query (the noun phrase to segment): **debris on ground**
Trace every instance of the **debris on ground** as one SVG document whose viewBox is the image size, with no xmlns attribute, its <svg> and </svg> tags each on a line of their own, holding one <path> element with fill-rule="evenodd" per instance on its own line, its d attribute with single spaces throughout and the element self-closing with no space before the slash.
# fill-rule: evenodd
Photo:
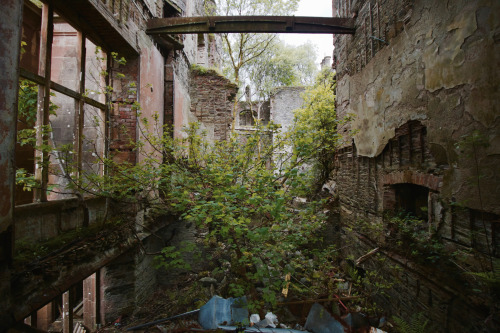
<svg viewBox="0 0 500 333">
<path fill-rule="evenodd" d="M 305 329 L 311 331 L 315 333 L 344 333 L 344 328 L 340 322 L 333 318 L 327 310 L 323 306 L 318 303 L 314 303 L 310 311 L 305 325 Z"/>
<path fill-rule="evenodd" d="M 246 297 L 225 299 L 219 296 L 214 296 L 205 305 L 200 308 L 198 319 L 202 327 L 207 330 L 212 329 L 216 329 L 221 325 L 233 325 L 239 323 L 248 322 L 248 313 Z"/>
<path fill-rule="evenodd" d="M 369 318 L 362 313 L 350 312 L 343 316 L 331 314 L 320 304 L 315 302 L 309 311 L 304 328 L 297 324 L 293 329 L 282 323 L 280 324 L 277 316 L 271 312 L 267 312 L 265 318 L 261 320 L 259 314 L 249 315 L 246 297 L 224 299 L 219 296 L 213 296 L 208 302 L 199 309 L 193 310 L 177 315 L 128 328 L 127 330 L 132 331 L 154 326 L 163 333 L 176 332 L 247 332 L 278 333 L 282 332 L 297 333 L 303 332 L 322 333 L 340 333 L 351 332 L 384 333 L 384 331 L 371 326 Z M 198 322 L 184 323 L 183 327 L 172 329 L 158 324 L 187 316 L 198 313 Z M 386 319 L 382 318 L 378 323 L 384 323 Z"/>
</svg>

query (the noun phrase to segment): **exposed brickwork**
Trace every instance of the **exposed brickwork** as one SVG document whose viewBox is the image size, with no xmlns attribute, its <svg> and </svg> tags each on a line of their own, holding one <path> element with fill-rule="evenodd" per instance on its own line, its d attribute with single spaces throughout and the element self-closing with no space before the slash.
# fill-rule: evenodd
<svg viewBox="0 0 500 333">
<path fill-rule="evenodd" d="M 110 151 L 116 161 L 127 161 L 131 163 L 135 162 L 136 158 L 129 141 L 135 142 L 137 129 L 137 107 L 133 104 L 137 102 L 138 64 L 139 58 L 128 59 L 126 64 L 122 66 L 115 65 L 111 72 L 113 73 L 111 86 L 113 87 L 112 102 L 112 107 L 110 113 L 111 126 L 110 127 Z"/>
<path fill-rule="evenodd" d="M 409 183 L 423 186 L 435 191 L 439 191 L 440 185 L 442 182 L 442 177 L 437 176 L 430 174 L 425 174 L 417 172 L 407 171 L 398 171 L 393 173 L 385 175 L 382 180 L 382 183 L 386 185 L 396 184 Z"/>
<path fill-rule="evenodd" d="M 191 83 L 190 87 L 191 95 L 191 112 L 198 118 L 196 119 L 208 128 L 213 128 L 213 136 L 214 140 L 227 140 L 230 136 L 233 113 L 234 99 L 238 89 L 236 85 L 214 71 L 210 70 L 203 72 L 194 69 L 191 73 Z"/>
<path fill-rule="evenodd" d="M 397 283 L 389 292 L 390 297 L 380 297 L 386 309 L 410 319 L 413 313 L 425 312 L 440 332 L 465 332 L 498 329 L 499 323 L 491 319 L 487 303 L 494 301 L 487 291 L 478 297 L 472 286 L 476 283 L 463 271 L 484 271 L 489 266 L 487 254 L 498 257 L 500 233 L 497 227 L 499 218 L 498 189 L 499 157 L 493 154 L 498 126 L 498 109 L 496 91 L 490 87 L 491 77 L 498 76 L 499 68 L 494 65 L 497 46 L 488 37 L 499 33 L 500 25 L 490 19 L 498 17 L 499 3 L 494 1 L 455 1 L 451 3 L 416 0 L 363 0 L 357 1 L 333 0 L 334 16 L 355 17 L 356 33 L 352 36 L 335 36 L 334 66 L 337 71 L 337 115 L 355 114 L 350 126 L 358 132 L 338 151 L 335 178 L 339 197 L 342 225 L 353 226 L 358 222 L 379 223 L 388 231 L 383 216 L 386 210 L 393 211 L 401 208 L 401 203 L 413 195 L 416 204 L 427 202 L 429 234 L 433 233 L 445 249 L 440 255 L 443 260 L 433 264 L 401 254 L 384 233 L 379 239 L 371 232 L 344 239 L 345 255 L 359 256 L 378 246 L 384 247 L 383 253 L 402 269 L 399 273 L 373 259 L 366 262 L 366 268 L 374 268 L 388 280 L 394 278 Z M 489 148 L 466 145 L 475 130 L 489 143 Z M 471 158 L 473 151 L 477 159 Z"/>
<path fill-rule="evenodd" d="M 338 0 L 333 0 L 334 16 L 345 17 L 356 17 L 357 31 L 354 36 L 344 35 L 335 35 L 334 43 L 336 46 L 333 64 L 337 71 L 337 76 L 341 77 L 347 74 L 351 75 L 361 71 L 374 56 L 381 49 L 392 39 L 400 34 L 404 29 L 404 25 L 410 17 L 414 0 L 388 0 L 366 1 Z"/>
<path fill-rule="evenodd" d="M 429 224 L 437 230 L 445 247 L 451 252 L 471 247 L 482 253 L 487 253 L 489 244 L 491 254 L 498 256 L 499 252 L 500 231 L 496 226 L 499 216 L 492 214 L 488 214 L 466 208 L 455 207 L 443 201 L 439 194 L 443 185 L 443 174 L 449 166 L 436 163 L 426 147 L 418 144 L 427 142 L 426 131 L 420 122 L 413 121 L 397 129 L 394 137 L 380 155 L 373 158 L 358 156 L 354 145 L 340 150 L 337 156 L 335 181 L 336 180 L 341 209 L 341 223 L 348 226 L 356 224 L 360 220 L 381 223 L 385 211 L 394 211 L 397 207 L 397 197 L 393 185 L 410 184 L 422 186 L 429 189 Z M 474 305 L 468 304 L 466 309 L 460 306 L 460 302 L 456 301 L 460 293 L 472 292 L 464 284 L 456 267 L 449 267 L 444 271 L 435 272 L 432 265 L 417 264 L 407 257 L 401 257 L 389 251 L 387 255 L 393 259 L 394 263 L 404 268 L 401 274 L 394 275 L 395 271 L 389 270 L 382 273 L 388 280 L 398 283 L 387 293 L 391 297 L 377 299 L 387 308 L 409 317 L 414 313 L 433 309 L 433 320 L 444 325 L 443 319 L 452 327 L 451 331 L 461 331 L 466 327 L 478 327 L 482 315 L 480 302 Z M 344 243 L 351 245 L 345 255 L 362 255 L 381 243 L 375 244 L 375 234 L 360 234 L 361 240 L 349 237 L 344 239 Z M 477 261 L 467 263 L 469 270 L 480 270 L 481 266 Z M 367 267 L 381 270 L 378 262 L 367 263 Z M 454 313 L 466 314 L 467 318 L 457 317 Z M 391 244 L 382 242 L 383 246 L 391 248 Z M 359 246 L 352 246 L 353 242 Z M 410 264 L 412 269 L 407 269 Z"/>
</svg>

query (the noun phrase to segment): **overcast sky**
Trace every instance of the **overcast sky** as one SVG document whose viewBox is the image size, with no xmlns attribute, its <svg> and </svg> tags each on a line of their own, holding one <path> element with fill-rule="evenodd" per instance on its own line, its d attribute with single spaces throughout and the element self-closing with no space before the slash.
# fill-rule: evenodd
<svg viewBox="0 0 500 333">
<path fill-rule="evenodd" d="M 280 34 L 280 38 L 284 40 L 287 44 L 296 45 L 300 45 L 305 43 L 309 40 L 317 47 L 317 61 L 318 65 L 325 56 L 332 56 L 333 48 L 333 39 L 331 34 Z M 332 16 L 332 0 L 300 0 L 298 11 L 295 14 L 295 16 L 307 16 L 330 17 Z"/>
</svg>

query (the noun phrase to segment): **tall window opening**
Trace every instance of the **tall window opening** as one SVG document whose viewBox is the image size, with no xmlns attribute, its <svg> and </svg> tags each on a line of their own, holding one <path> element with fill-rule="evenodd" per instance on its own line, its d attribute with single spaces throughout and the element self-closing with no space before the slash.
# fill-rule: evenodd
<svg viewBox="0 0 500 333">
<path fill-rule="evenodd" d="M 103 173 L 102 161 L 106 153 L 105 142 L 106 135 L 105 120 L 107 112 L 105 89 L 105 76 L 107 72 L 107 56 L 105 52 L 86 37 L 85 33 L 72 26 L 48 4 L 44 4 L 40 7 L 29 1 L 25 1 L 25 10 L 23 18 L 23 28 L 19 100 L 18 135 L 18 143 L 16 155 L 18 178 L 16 205 L 39 201 L 56 200 L 75 196 L 75 192 L 68 189 L 69 183 L 86 172 Z M 34 186 L 35 191 L 25 191 Z"/>
</svg>

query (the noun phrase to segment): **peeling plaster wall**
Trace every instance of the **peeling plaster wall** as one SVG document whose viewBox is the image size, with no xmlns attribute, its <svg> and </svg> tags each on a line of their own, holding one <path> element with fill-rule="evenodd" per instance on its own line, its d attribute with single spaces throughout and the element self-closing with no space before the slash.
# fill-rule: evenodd
<svg viewBox="0 0 500 333">
<path fill-rule="evenodd" d="M 395 23 L 396 28 L 382 35 L 390 45 L 381 46 L 376 54 L 364 53 L 347 53 L 350 49 L 359 50 L 358 44 L 365 42 L 363 38 L 344 36 L 337 39 L 338 48 L 336 52 L 338 78 L 337 95 L 339 114 L 353 113 L 357 117 L 352 123 L 352 128 L 360 130 L 354 139 L 359 156 L 376 157 L 394 135 L 396 128 L 411 120 L 421 120 L 428 128 L 429 145 L 432 153 L 453 167 L 447 174 L 443 192 L 449 198 L 453 196 L 458 201 L 468 200 L 471 207 L 479 209 L 481 205 L 472 186 L 467 184 L 467 178 L 473 174 L 471 160 L 455 148 L 455 144 L 474 130 L 479 130 L 491 146 L 480 152 L 479 167 L 484 174 L 481 185 L 485 193 L 500 193 L 500 185 L 494 176 L 500 172 L 499 138 L 500 112 L 498 79 L 500 72 L 499 60 L 500 48 L 498 41 L 500 33 L 500 2 L 491 0 L 477 1 L 456 1 L 452 2 L 406 1 L 409 5 L 394 4 L 394 8 L 403 8 L 406 17 Z M 482 206 L 484 210 L 500 213 L 497 197 L 483 198 Z M 381 3 L 380 13 L 391 13 L 390 0 Z M 369 2 L 360 5 L 360 13 Z M 362 34 L 360 26 L 357 33 Z"/>
<path fill-rule="evenodd" d="M 444 260 L 435 263 L 421 262 L 398 251 L 384 234 L 379 240 L 372 232 L 343 233 L 344 255 L 358 257 L 380 245 L 385 258 L 400 270 L 391 269 L 389 265 L 371 259 L 363 264 L 363 268 L 377 270 L 385 279 L 396 283 L 385 296 L 378 297 L 377 302 L 387 310 L 405 318 L 420 312 L 427 312 L 432 323 L 444 332 L 477 331 L 487 329 L 495 332 L 500 324 L 491 319 L 486 303 L 494 301 L 492 295 L 486 292 L 477 297 L 473 279 L 467 278 L 463 271 L 482 271 L 490 253 L 497 260 L 500 255 L 499 201 L 500 185 L 500 139 L 499 81 L 500 67 L 500 2 L 492 0 L 459 1 L 387 0 L 354 2 L 333 0 L 334 9 L 339 9 L 339 15 L 356 17 L 356 35 L 335 37 L 334 65 L 337 71 L 337 111 L 340 117 L 352 112 L 356 116 L 349 126 L 358 133 L 337 152 L 335 178 L 340 207 L 341 226 L 356 226 L 359 221 L 382 224 L 384 232 L 390 232 L 383 218 L 385 210 L 394 211 L 398 204 L 394 186 L 420 186 L 428 191 L 428 225 L 444 247 L 443 258 L 451 257 L 461 268 Z M 462 257 L 454 257 L 454 253 L 468 253 Z"/>
</svg>

